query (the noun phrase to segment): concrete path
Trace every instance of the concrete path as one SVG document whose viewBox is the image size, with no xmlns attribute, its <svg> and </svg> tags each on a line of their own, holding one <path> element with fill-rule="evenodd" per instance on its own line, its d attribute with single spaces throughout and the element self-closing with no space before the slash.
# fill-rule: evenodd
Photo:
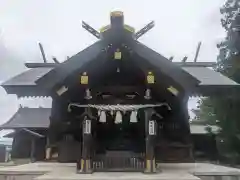
<svg viewBox="0 0 240 180">
<path fill-rule="evenodd" d="M 168 163 L 158 164 L 158 168 L 160 168 L 161 172 L 156 174 L 150 175 L 145 174 L 141 173 L 120 173 L 116 172 L 116 173 L 111 172 L 107 173 L 94 173 L 90 175 L 76 174 L 76 167 L 75 163 L 56 163 L 48 162 L 50 163 L 42 162 L 36 162 L 38 163 L 33 163 L 15 166 L 4 167 L 0 168 L 0 180 L 7 180 L 11 179 L 20 180 L 144 180 L 142 179 L 151 180 L 200 180 L 200 178 L 204 180 L 214 180 L 218 179 L 225 180 L 240 179 L 240 169 L 232 168 L 216 165 L 205 163 Z"/>
</svg>

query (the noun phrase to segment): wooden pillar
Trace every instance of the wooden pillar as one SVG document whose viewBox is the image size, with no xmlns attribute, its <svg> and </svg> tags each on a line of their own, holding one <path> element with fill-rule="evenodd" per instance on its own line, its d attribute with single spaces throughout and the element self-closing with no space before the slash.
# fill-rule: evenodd
<svg viewBox="0 0 240 180">
<path fill-rule="evenodd" d="M 151 119 L 152 113 L 152 109 L 150 109 L 150 108 L 145 110 L 145 131 L 146 135 L 145 139 L 146 143 L 146 156 L 145 165 L 145 169 L 144 173 L 156 173 L 156 167 L 155 156 L 154 149 L 155 145 L 156 129 L 156 121 Z"/>
<path fill-rule="evenodd" d="M 35 156 L 36 152 L 35 154 L 36 150 L 36 146 L 35 148 L 36 144 L 36 139 L 33 137 L 32 136 L 31 143 L 31 152 L 30 156 L 31 162 L 35 162 Z"/>
<path fill-rule="evenodd" d="M 81 164 L 77 166 L 80 167 L 79 173 L 87 174 L 91 174 L 93 172 L 92 167 L 91 152 L 92 134 L 91 130 L 92 128 L 92 120 L 90 120 L 86 115 L 83 121 L 82 131 L 83 135 L 82 150 L 82 157 L 80 163 Z"/>
<path fill-rule="evenodd" d="M 49 137 L 47 137 L 46 147 L 45 158 L 46 160 L 50 160 L 51 158 L 52 148 L 50 146 Z"/>
<path fill-rule="evenodd" d="M 62 105 L 63 103 L 58 96 L 52 96 L 52 103 L 51 114 L 49 118 L 50 124 L 48 130 L 47 140 L 46 145 L 45 154 L 45 158 L 46 160 L 50 160 L 52 159 L 53 151 L 53 147 L 57 142 L 57 136 L 58 136 L 60 132 L 59 133 L 59 128 L 58 126 L 62 119 L 61 119 L 63 116 L 62 111 L 63 113 Z"/>
</svg>

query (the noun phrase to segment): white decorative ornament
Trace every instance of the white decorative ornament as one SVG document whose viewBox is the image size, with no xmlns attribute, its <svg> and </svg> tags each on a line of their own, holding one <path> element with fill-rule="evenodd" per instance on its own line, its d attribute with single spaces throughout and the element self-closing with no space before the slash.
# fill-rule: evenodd
<svg viewBox="0 0 240 180">
<path fill-rule="evenodd" d="M 67 90 L 68 92 L 68 87 L 64 86 L 63 86 L 59 89 L 58 89 L 56 93 L 59 95 L 57 96 L 60 96 L 66 92 Z"/>
<path fill-rule="evenodd" d="M 137 121 L 137 111 L 132 111 L 130 117 L 130 122 L 132 123 L 136 123 Z"/>
<path fill-rule="evenodd" d="M 101 111 L 100 114 L 99 122 L 104 123 L 106 122 L 106 112 L 105 111 Z"/>
<path fill-rule="evenodd" d="M 120 111 L 117 111 L 116 114 L 115 120 L 115 124 L 123 123 L 122 122 L 122 115 Z"/>
<path fill-rule="evenodd" d="M 91 134 L 91 120 L 85 120 L 84 134 Z"/>
</svg>

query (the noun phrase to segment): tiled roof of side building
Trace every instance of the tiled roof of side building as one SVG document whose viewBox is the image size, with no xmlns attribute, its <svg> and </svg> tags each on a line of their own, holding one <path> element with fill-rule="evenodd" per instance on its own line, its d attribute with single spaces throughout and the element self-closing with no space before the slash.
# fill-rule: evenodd
<svg viewBox="0 0 240 180">
<path fill-rule="evenodd" d="M 51 111 L 51 108 L 19 108 L 19 109 L 13 116 L 9 121 L 0 126 L 3 129 L 8 129 L 27 128 L 48 128 L 49 126 L 50 121 L 49 119 Z"/>
<path fill-rule="evenodd" d="M 200 82 L 200 86 L 203 85 L 237 85 L 239 84 L 229 78 L 225 76 L 220 73 L 208 68 L 204 67 L 182 67 L 183 69 L 191 75 L 197 78 Z"/>
</svg>

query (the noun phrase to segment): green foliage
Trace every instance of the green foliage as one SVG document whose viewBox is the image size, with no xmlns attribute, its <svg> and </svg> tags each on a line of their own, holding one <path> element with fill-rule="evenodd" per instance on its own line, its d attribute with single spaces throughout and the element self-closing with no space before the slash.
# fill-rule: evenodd
<svg viewBox="0 0 240 180">
<path fill-rule="evenodd" d="M 220 135 L 224 140 L 227 147 L 228 153 L 235 153 L 240 154 L 240 92 L 231 98 L 227 97 L 210 97 L 201 99 L 199 103 L 199 109 L 193 111 L 196 115 L 196 119 L 205 120 L 206 124 L 213 125 L 217 125 L 221 128 Z M 219 54 L 217 58 L 217 66 L 215 70 L 220 72 L 239 83 L 240 83 L 240 4 L 239 0 L 227 0 L 223 6 L 220 10 L 222 17 L 221 22 L 223 27 L 226 31 L 226 38 L 220 43 L 217 46 L 219 50 Z"/>
</svg>

